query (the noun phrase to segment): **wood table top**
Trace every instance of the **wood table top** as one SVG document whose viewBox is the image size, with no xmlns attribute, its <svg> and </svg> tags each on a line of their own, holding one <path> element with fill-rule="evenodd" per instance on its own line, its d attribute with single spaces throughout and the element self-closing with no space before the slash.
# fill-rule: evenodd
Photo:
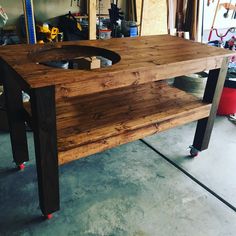
<svg viewBox="0 0 236 236">
<path fill-rule="evenodd" d="M 123 38 L 106 40 L 80 41 L 65 42 L 48 45 L 16 45 L 0 47 L 0 70 L 2 69 L 2 65 L 7 63 L 19 75 L 18 78 L 26 88 L 36 88 L 53 85 L 58 85 L 74 83 L 84 84 L 88 81 L 100 81 L 98 86 L 112 89 L 126 86 L 134 84 L 140 84 L 187 74 L 221 67 L 223 58 L 234 55 L 232 51 L 214 47 L 167 35 L 162 35 L 158 36 L 150 36 L 131 38 Z M 49 67 L 38 63 L 38 62 L 65 59 L 72 59 L 81 55 L 79 46 L 91 46 L 113 51 L 117 54 L 115 61 L 118 61 L 120 55 L 120 61 L 110 67 L 91 70 L 68 70 Z M 84 54 L 87 50 L 82 50 Z M 105 52 L 109 56 L 109 51 Z"/>
</svg>

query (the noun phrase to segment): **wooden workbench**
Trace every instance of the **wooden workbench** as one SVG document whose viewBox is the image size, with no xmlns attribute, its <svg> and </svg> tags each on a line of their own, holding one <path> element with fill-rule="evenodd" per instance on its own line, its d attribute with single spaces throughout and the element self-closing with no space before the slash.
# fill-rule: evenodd
<svg viewBox="0 0 236 236">
<path fill-rule="evenodd" d="M 175 37 L 164 35 L 133 38 L 115 39 L 104 41 L 90 41 L 68 42 L 52 45 L 26 45 L 8 46 L 0 48 L 0 72 L 4 85 L 10 128 L 11 139 L 14 161 L 19 165 L 28 160 L 28 153 L 25 128 L 26 114 L 32 124 L 34 135 L 39 191 L 40 204 L 43 214 L 47 215 L 59 209 L 58 164 L 62 164 L 153 134 L 191 121 L 198 120 L 197 128 L 193 144 L 193 148 L 200 151 L 207 149 L 227 69 L 228 57 L 232 55 L 232 51 L 216 48 Z M 83 55 L 87 56 L 102 55 L 113 61 L 113 67 L 90 70 L 65 70 L 46 66 L 40 63 L 52 60 L 71 59 Z M 204 96 L 202 101 L 178 89 L 168 86 L 165 79 L 197 72 L 210 70 Z M 22 89 L 31 95 L 30 106 L 23 106 L 21 95 Z"/>
</svg>

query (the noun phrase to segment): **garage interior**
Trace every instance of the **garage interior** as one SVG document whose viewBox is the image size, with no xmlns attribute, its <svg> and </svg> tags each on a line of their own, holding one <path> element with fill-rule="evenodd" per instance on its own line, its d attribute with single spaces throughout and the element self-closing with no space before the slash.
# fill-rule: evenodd
<svg viewBox="0 0 236 236">
<path fill-rule="evenodd" d="M 0 4 L 0 138 L 0 235 L 49 235 L 128 236 L 191 235 L 195 236 L 236 235 L 236 185 L 235 181 L 236 123 L 236 0 L 203 1 L 173 0 L 118 1 L 94 0 L 83 1 L 27 0 L 20 1 L 4 0 Z M 25 141 L 21 123 L 27 131 Z M 59 184 L 59 197 L 52 192 L 57 190 Z M 21 96 L 21 102 L 17 101 L 17 94 Z M 29 161 L 17 161 L 28 157 Z M 53 162 L 49 161 L 50 155 L 54 157 Z M 23 114 L 18 108 L 24 108 Z M 20 152 L 22 157 L 16 157 Z"/>
</svg>

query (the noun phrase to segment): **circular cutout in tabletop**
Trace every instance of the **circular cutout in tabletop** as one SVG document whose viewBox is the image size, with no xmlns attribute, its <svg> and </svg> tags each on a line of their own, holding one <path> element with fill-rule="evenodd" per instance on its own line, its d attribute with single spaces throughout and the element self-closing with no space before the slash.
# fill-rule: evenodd
<svg viewBox="0 0 236 236">
<path fill-rule="evenodd" d="M 36 63 L 58 68 L 70 69 L 96 69 L 100 61 L 102 67 L 107 67 L 104 65 L 110 66 L 118 63 L 121 59 L 120 55 L 113 51 L 101 48 L 89 46 L 70 45 L 66 45 L 58 47 L 53 47 L 49 45 L 41 48 L 33 52 L 29 53 L 28 57 L 34 62 Z M 78 66 L 72 66 L 76 64 Z M 88 67 L 89 64 L 89 68 Z"/>
</svg>

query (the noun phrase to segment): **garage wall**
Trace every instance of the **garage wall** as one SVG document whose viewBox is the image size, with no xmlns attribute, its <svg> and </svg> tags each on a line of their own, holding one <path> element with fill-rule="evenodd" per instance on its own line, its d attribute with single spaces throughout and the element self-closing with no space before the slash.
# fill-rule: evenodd
<svg viewBox="0 0 236 236">
<path fill-rule="evenodd" d="M 22 3 L 21 1 L 7 0 L 3 0 L 5 1 L 1 2 L 1 6 L 3 7 L 7 14 L 9 19 L 8 20 L 7 25 L 14 25 L 17 17 L 19 17 L 19 15 L 23 14 L 23 10 Z"/>
<path fill-rule="evenodd" d="M 78 6 L 77 5 L 77 1 L 72 0 L 73 1 L 73 5 L 71 8 L 71 0 L 38 0 L 34 0 L 34 6 L 36 19 L 40 21 L 45 21 L 48 19 L 61 15 L 68 13 L 69 11 L 74 12 L 78 12 L 79 10 Z M 20 15 L 23 14 L 23 7 L 22 0 L 5 0 L 0 2 L 0 3 L 7 13 L 9 19 L 7 23 L 8 27 L 10 25 L 15 25 L 16 22 Z M 123 10 L 125 7 L 126 0 L 125 2 L 125 0 L 119 1 L 119 5 Z M 105 6 L 108 1 L 110 5 L 110 0 L 101 0 L 104 2 Z M 79 1 L 81 2 L 81 6 L 83 6 L 83 1 Z"/>
<path fill-rule="evenodd" d="M 35 15 L 37 20 L 42 21 L 64 14 L 69 11 L 78 11 L 78 8 L 76 2 L 73 3 L 73 7 L 70 7 L 70 4 L 71 0 L 36 0 L 34 1 Z M 15 25 L 16 22 L 20 15 L 23 14 L 23 7 L 22 0 L 17 0 L 19 1 L 13 0 L 4 0 L 1 4 L 2 6 L 5 10 L 9 18 L 7 25 Z"/>
<path fill-rule="evenodd" d="M 224 18 L 223 16 L 226 11 L 224 7 L 220 7 L 217 12 L 216 20 L 215 23 L 215 27 L 218 28 L 230 28 L 228 27 L 236 26 L 236 19 L 231 19 L 233 11 L 232 9 L 231 11 L 230 9 L 228 18 Z M 213 19 L 215 12 L 217 4 L 217 1 L 215 0 L 214 2 L 209 5 L 211 6 L 207 6 L 207 1 L 205 1 L 204 21 L 204 29 L 206 29 L 206 30 L 211 28 Z M 230 1 L 228 0 L 220 0 L 220 3 L 229 3 Z M 231 0 L 231 5 L 232 4 L 234 5 L 236 4 L 236 0 Z"/>
</svg>

